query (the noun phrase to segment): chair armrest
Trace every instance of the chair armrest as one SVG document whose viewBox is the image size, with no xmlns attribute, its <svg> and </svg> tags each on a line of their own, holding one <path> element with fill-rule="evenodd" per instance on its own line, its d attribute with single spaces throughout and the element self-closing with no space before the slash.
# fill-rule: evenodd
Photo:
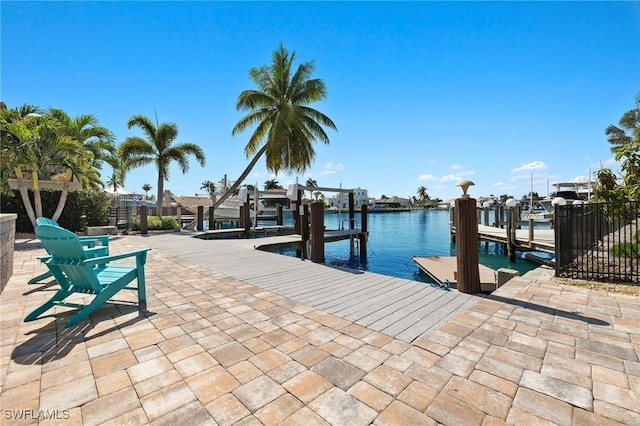
<svg viewBox="0 0 640 426">
<path fill-rule="evenodd" d="M 86 246 L 89 248 L 91 248 L 95 247 L 95 243 L 99 240 L 93 238 L 89 238 L 79 237 L 78 240 L 80 241 L 81 245 Z"/>
<path fill-rule="evenodd" d="M 133 251 L 105 256 L 98 257 L 82 261 L 82 264 L 90 266 L 93 266 L 107 263 L 111 261 L 122 259 L 130 257 L 135 257 L 144 256 L 143 260 L 146 259 L 146 252 L 152 249 L 149 248 L 142 249 L 134 250 Z"/>
<path fill-rule="evenodd" d="M 108 247 L 102 246 L 96 246 L 98 247 L 94 247 L 85 249 L 85 252 L 88 257 L 93 257 L 91 258 L 107 256 L 108 254 Z"/>
<path fill-rule="evenodd" d="M 96 242 L 96 241 L 100 242 L 102 246 L 108 246 L 109 242 L 109 236 L 107 235 L 100 235 L 96 236 L 82 236 L 77 238 L 82 242 L 80 243 L 84 243 L 84 241 L 92 241 Z"/>
</svg>

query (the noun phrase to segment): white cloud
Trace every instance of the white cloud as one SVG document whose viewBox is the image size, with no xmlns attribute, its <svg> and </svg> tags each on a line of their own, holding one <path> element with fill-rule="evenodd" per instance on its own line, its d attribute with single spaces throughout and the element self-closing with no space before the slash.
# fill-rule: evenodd
<svg viewBox="0 0 640 426">
<path fill-rule="evenodd" d="M 344 169 L 344 165 L 341 163 L 328 162 L 323 165 L 323 170 L 319 173 L 322 175 L 331 175 L 336 173 L 336 172 Z"/>
<path fill-rule="evenodd" d="M 466 171 L 462 172 L 458 172 L 458 175 L 461 176 L 466 176 L 475 175 L 475 172 L 473 171 Z"/>
<path fill-rule="evenodd" d="M 506 184 L 503 182 L 497 182 L 492 185 L 492 186 L 497 187 L 504 187 Z"/>
<path fill-rule="evenodd" d="M 513 173 L 522 173 L 526 172 L 546 170 L 548 167 L 544 162 L 540 161 L 533 161 L 531 162 L 523 165 L 519 167 L 512 170 Z"/>
<path fill-rule="evenodd" d="M 451 174 L 449 175 L 443 176 L 440 180 L 440 182 L 449 182 L 456 181 L 460 180 L 460 177 L 456 175 Z"/>
<path fill-rule="evenodd" d="M 464 168 L 464 167 L 460 165 L 455 164 L 449 167 L 453 170 L 459 170 Z"/>
<path fill-rule="evenodd" d="M 418 177 L 418 180 L 423 181 L 432 181 L 436 179 L 436 177 L 430 174 L 423 174 Z"/>
</svg>

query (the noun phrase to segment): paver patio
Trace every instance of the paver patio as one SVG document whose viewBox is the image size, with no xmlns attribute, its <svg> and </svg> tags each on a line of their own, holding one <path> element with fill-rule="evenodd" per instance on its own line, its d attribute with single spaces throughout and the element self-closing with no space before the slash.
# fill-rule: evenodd
<svg viewBox="0 0 640 426">
<path fill-rule="evenodd" d="M 373 330 L 188 260 L 162 248 L 150 250 L 146 267 L 148 302 L 142 313 L 132 304 L 107 305 L 73 328 L 63 329 L 71 310 L 59 307 L 39 320 L 24 324 L 23 317 L 52 294 L 55 282 L 28 286 L 28 279 L 43 268 L 36 256 L 44 254 L 36 242 L 20 240 L 16 244 L 13 276 L 0 296 L 0 402 L 3 424 L 63 424 L 322 425 L 434 425 L 547 424 L 574 425 L 640 424 L 640 298 L 551 283 L 552 270 L 541 268 L 514 279 L 488 297 L 468 305 L 467 310 L 410 343 Z M 120 236 L 109 244 L 113 253 L 144 246 L 147 239 Z M 135 302 L 134 293 L 120 292 L 117 300 Z"/>
</svg>

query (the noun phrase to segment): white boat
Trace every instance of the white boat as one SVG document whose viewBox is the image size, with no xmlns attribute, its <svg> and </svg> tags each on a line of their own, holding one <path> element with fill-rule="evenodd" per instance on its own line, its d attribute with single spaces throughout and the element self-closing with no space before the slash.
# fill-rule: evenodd
<svg viewBox="0 0 640 426">
<path fill-rule="evenodd" d="M 179 204 L 184 207 L 189 208 L 201 206 L 206 207 L 205 216 L 208 214 L 208 208 L 212 207 L 214 203 L 214 199 L 209 195 L 201 195 L 197 194 L 192 196 L 188 195 L 172 195 L 173 199 Z M 224 201 L 222 205 L 218 207 L 214 210 L 214 217 L 217 219 L 238 219 L 240 216 L 240 207 L 243 203 L 243 202 L 231 197 Z"/>
<path fill-rule="evenodd" d="M 214 203 L 214 198 L 207 194 L 197 194 L 192 196 L 188 195 L 175 195 L 171 194 L 175 202 L 188 209 L 193 210 L 190 208 L 201 206 L 206 207 L 204 213 L 206 217 L 208 214 L 208 209 L 212 207 Z M 214 209 L 214 219 L 233 219 L 238 220 L 240 216 L 240 208 L 245 202 L 238 200 L 236 196 L 228 198 L 219 206 Z M 259 200 L 258 205 L 258 212 L 254 212 L 253 200 L 250 204 L 250 209 L 252 213 L 257 213 L 261 212 L 265 209 L 264 200 Z"/>
<path fill-rule="evenodd" d="M 553 213 L 554 207 L 552 203 L 554 199 L 560 197 L 564 199 L 567 205 L 580 204 L 588 201 L 591 196 L 591 190 L 594 182 L 590 181 L 576 181 L 574 182 L 562 182 L 553 184 L 557 189 L 553 196 L 548 196 L 542 199 L 538 200 L 538 202 L 547 213 Z"/>
</svg>

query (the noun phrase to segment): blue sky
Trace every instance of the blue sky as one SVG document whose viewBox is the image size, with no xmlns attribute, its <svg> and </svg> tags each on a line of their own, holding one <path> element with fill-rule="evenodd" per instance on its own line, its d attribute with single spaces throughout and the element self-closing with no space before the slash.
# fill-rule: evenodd
<svg viewBox="0 0 640 426">
<path fill-rule="evenodd" d="M 178 142 L 194 142 L 204 149 L 208 162 L 204 169 L 193 158 L 187 175 L 174 166 L 165 188 L 177 194 L 196 194 L 204 180 L 236 179 L 249 162 L 243 152 L 250 131 L 231 137 L 231 130 L 244 113 L 235 110 L 236 97 L 244 90 L 254 88 L 247 70 L 267 63 L 280 43 L 296 54 L 298 62 L 315 60 L 315 76 L 326 81 L 328 99 L 313 106 L 334 120 L 339 131 L 329 131 L 330 145 L 316 145 L 316 160 L 306 174 L 297 176 L 302 183 L 311 176 L 323 187 L 368 188 L 370 196 L 411 196 L 423 185 L 432 198 L 450 199 L 461 194 L 455 185 L 461 178 L 473 180 L 472 196 L 509 194 L 518 197 L 528 193 L 532 174 L 535 191 L 546 196 L 548 184 L 585 177 L 602 166 L 620 170 L 612 158 L 604 130 L 634 106 L 633 98 L 640 90 L 640 4 L 636 2 L 76 2 L 1 2 L 1 98 L 10 108 L 24 104 L 61 108 L 73 116 L 90 112 L 115 133 L 118 142 L 140 133 L 125 126 L 129 116 L 142 114 L 179 125 Z M 156 187 L 157 171 L 151 166 L 130 172 L 124 187 L 141 193 L 144 182 Z M 261 186 L 272 177 L 261 159 L 246 182 Z M 275 178 L 284 185 L 297 177 L 280 174 Z M 111 172 L 108 168 L 102 172 L 105 181 Z"/>
</svg>

